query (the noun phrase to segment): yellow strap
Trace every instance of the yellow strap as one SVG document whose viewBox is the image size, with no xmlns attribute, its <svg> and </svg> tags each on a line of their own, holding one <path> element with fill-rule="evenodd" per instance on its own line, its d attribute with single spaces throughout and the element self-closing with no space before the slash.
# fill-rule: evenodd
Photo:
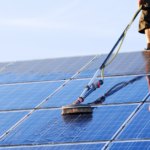
<svg viewBox="0 0 150 150">
<path fill-rule="evenodd" d="M 124 32 L 124 35 L 118 49 L 115 54 L 107 64 L 104 64 L 106 65 L 102 68 L 101 75 L 102 80 L 104 79 L 104 75 L 103 77 L 104 72 L 104 68 L 110 64 L 114 59 L 117 55 L 120 49 L 125 38 L 127 32 L 133 22 L 137 16 L 140 11 L 141 11 L 142 7 L 142 4 L 139 9 L 135 14 L 132 19 L 130 23 Z"/>
</svg>

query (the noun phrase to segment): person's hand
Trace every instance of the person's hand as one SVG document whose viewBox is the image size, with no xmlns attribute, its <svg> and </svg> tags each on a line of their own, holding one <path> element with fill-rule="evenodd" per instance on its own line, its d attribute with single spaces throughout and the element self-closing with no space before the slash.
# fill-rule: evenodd
<svg viewBox="0 0 150 150">
<path fill-rule="evenodd" d="M 144 0 L 138 0 L 138 6 L 140 9 L 140 6 L 144 4 Z"/>
</svg>

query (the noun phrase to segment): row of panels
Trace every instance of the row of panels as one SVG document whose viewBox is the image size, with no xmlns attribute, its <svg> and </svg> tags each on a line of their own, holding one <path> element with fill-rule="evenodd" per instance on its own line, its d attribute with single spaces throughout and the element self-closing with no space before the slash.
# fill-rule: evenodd
<svg viewBox="0 0 150 150">
<path fill-rule="evenodd" d="M 98 107 L 93 109 L 93 114 L 68 115 L 64 116 L 60 115 L 62 110 L 38 110 L 34 113 L 15 129 L 9 134 L 0 141 L 0 146 L 5 145 L 11 145 L 34 144 L 50 143 L 67 142 L 81 142 L 100 141 L 111 140 L 114 135 L 134 111 L 137 109 L 138 105 L 131 105 L 106 106 Z M 137 114 L 133 117 L 127 125 L 116 138 L 117 140 L 134 139 L 146 139 L 144 138 L 150 139 L 150 119 L 149 104 L 144 104 L 140 109 Z M 12 112 L 0 113 L 0 119 L 2 120 L 0 123 L 0 136 L 5 133 L 8 129 L 19 121 L 19 119 L 26 115 L 29 112 L 25 111 L 23 112 Z"/>
<path fill-rule="evenodd" d="M 0 150 L 80 150 L 78 149 L 87 150 L 102 150 L 104 147 L 105 143 L 98 143 L 96 144 L 87 144 L 65 145 L 46 146 L 35 146 L 29 147 L 31 146 L 26 147 L 4 148 L 0 148 Z M 106 149 L 109 150 L 129 150 L 127 149 L 134 150 L 150 150 L 150 141 L 142 141 L 128 142 L 124 141 L 126 142 L 112 142 L 108 148 Z"/>
<path fill-rule="evenodd" d="M 0 83 L 7 83 L 20 82 L 39 81 L 68 79 L 70 78 L 77 73 L 77 72 L 91 61 L 97 57 L 97 59 L 92 63 L 83 71 L 76 77 L 79 78 L 83 78 L 92 77 L 96 71 L 100 66 L 103 62 L 107 55 L 101 55 L 99 56 L 93 55 L 89 56 L 71 57 L 65 58 L 47 59 L 43 60 L 21 61 L 16 62 L 11 65 L 7 68 L 4 71 L 0 72 Z M 142 51 L 142 52 L 120 53 L 117 56 L 108 67 L 105 68 L 104 75 L 107 76 L 126 75 L 150 73 L 150 52 L 148 51 Z M 0 65 L 4 65 L 4 63 L 1 63 Z"/>
<path fill-rule="evenodd" d="M 61 109 L 47 110 L 38 110 L 34 113 L 3 139 L 0 141 L 0 145 L 2 145 L 38 144 L 64 142 L 72 142 L 110 140 L 129 117 L 137 108 L 139 104 L 132 104 L 128 105 L 122 105 L 104 106 L 93 109 L 93 114 L 66 116 L 61 116 Z M 16 62 L 0 73 L 0 83 L 24 82 L 31 81 L 38 81 L 62 79 L 69 79 L 78 71 L 96 56 L 87 56 L 85 57 L 78 57 L 54 59 L 49 59 L 45 60 Z M 106 94 L 107 96 L 103 104 L 131 102 L 140 102 L 144 100 L 150 101 L 150 99 L 146 97 L 150 90 L 150 76 L 128 76 L 121 77 L 105 78 L 104 84 L 87 98 L 84 103 L 89 103 Z M 0 85 L 0 110 L 23 109 L 34 108 L 66 82 L 64 81 L 51 81 L 47 82 L 10 84 L 4 84 Z M 102 55 L 95 60 L 92 64 L 78 75 L 77 78 L 84 78 L 80 79 L 72 80 L 45 103 L 41 107 L 56 107 L 71 104 L 75 101 L 89 81 L 88 77 L 92 77 L 95 72 L 106 56 L 107 55 Z M 133 53 L 119 54 L 112 64 L 105 69 L 105 76 L 114 75 L 148 73 L 149 71 L 149 52 L 139 52 Z M 138 113 L 118 136 L 117 139 L 149 138 L 149 112 L 148 110 L 149 104 L 145 104 Z M 0 113 L 0 137 L 13 126 L 22 118 L 27 115 L 30 111 L 6 112 Z M 83 145 L 83 149 L 88 149 L 88 145 Z M 106 143 L 102 143 L 99 147 L 103 147 Z M 113 87 L 114 87 L 111 92 L 107 92 Z M 73 149 L 75 147 L 69 147 Z"/>
<path fill-rule="evenodd" d="M 95 55 L 90 55 L 92 56 L 87 56 L 71 57 L 65 58 L 47 59 L 41 60 L 23 61 L 19 61 L 14 63 L 0 73 L 0 83 L 8 83 L 21 82 L 40 81 L 54 80 L 67 79 L 71 78 L 73 76 L 81 69 L 95 58 L 98 57 Z"/>
<path fill-rule="evenodd" d="M 37 110 L 16 128 L 0 141 L 0 146 L 5 145 L 36 144 L 43 143 L 74 142 L 78 142 L 106 140 L 111 140 L 114 135 L 118 130 L 135 110 L 137 109 L 138 105 L 136 104 L 131 104 L 129 105 L 105 106 L 94 108 L 92 114 L 68 115 L 61 115 L 61 109 L 47 110 Z M 27 114 L 29 112 L 10 112 L 0 113 L 0 117 L 2 121 L 0 123 L 0 132 L 2 136 L 11 126 L 17 123 L 19 119 Z M 144 111 L 147 107 L 143 107 Z M 149 116 L 146 120 L 149 121 Z M 141 124 L 142 127 L 142 121 Z M 147 110 L 148 112 L 148 107 Z"/>
<path fill-rule="evenodd" d="M 104 70 L 104 76 L 109 76 L 126 75 L 131 75 L 135 74 L 136 75 L 141 74 L 150 73 L 150 52 L 148 51 L 144 51 L 140 52 L 135 52 L 123 53 L 119 53 L 116 57 Z M 96 60 L 77 76 L 77 78 L 88 77 L 92 77 L 96 71 L 100 66 L 103 62 L 107 56 L 108 55 L 100 55 Z M 113 55 L 112 56 L 113 58 Z"/>
<path fill-rule="evenodd" d="M 10 84 L 0 85 L 0 110 L 25 109 L 30 108 L 34 108 L 47 98 L 49 96 L 61 86 L 66 82 L 64 81 L 49 81 L 47 82 L 28 83 L 20 84 Z M 132 102 L 140 102 L 145 99 L 146 96 L 149 92 L 149 87 L 150 87 L 149 83 L 150 76 L 126 76 L 122 77 L 105 78 L 104 84 L 85 99 L 84 104 L 90 103 L 99 98 L 105 94 L 107 95 L 103 104 L 117 103 Z M 40 107 L 54 107 L 63 106 L 71 104 L 75 101 L 76 101 L 78 97 L 82 92 L 84 88 L 88 83 L 91 79 L 81 79 L 77 80 L 73 80 L 68 83 L 59 91 L 45 103 Z M 112 88 L 113 88 L 111 92 L 107 92 Z"/>
</svg>

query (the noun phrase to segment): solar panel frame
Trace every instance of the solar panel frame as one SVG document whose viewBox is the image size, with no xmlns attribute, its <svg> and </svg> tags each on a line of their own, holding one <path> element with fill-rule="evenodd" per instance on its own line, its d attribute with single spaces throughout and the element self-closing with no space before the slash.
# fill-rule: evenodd
<svg viewBox="0 0 150 150">
<path fill-rule="evenodd" d="M 77 150 L 82 148 L 82 150 L 93 150 L 97 149 L 101 150 L 104 146 L 107 143 L 102 143 L 103 142 L 99 143 L 82 143 L 84 144 L 80 143 L 64 144 L 63 145 L 59 144 L 53 145 L 42 145 L 28 146 L 30 145 L 26 146 L 24 144 L 24 146 L 8 147 L 1 148 L 0 146 L 0 150 L 5 150 L 3 149 L 12 150 L 26 150 L 26 149 L 30 150 L 28 149 L 33 150 L 37 149 L 48 150 L 46 149 L 51 150 L 71 150 L 69 149 L 73 150 Z"/>
<path fill-rule="evenodd" d="M 141 141 L 143 140 L 139 141 L 124 141 L 120 142 L 122 141 L 118 142 L 115 141 L 113 142 L 109 145 L 108 150 L 113 150 L 128 149 L 142 149 L 140 150 L 148 149 L 146 150 L 150 149 L 150 139 L 149 141 L 147 140 L 143 141 L 145 140 Z"/>
</svg>

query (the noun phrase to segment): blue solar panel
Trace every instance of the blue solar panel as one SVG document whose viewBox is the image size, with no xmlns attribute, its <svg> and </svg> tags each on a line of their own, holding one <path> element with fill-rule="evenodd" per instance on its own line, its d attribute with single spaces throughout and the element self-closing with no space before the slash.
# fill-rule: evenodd
<svg viewBox="0 0 150 150">
<path fill-rule="evenodd" d="M 148 97 L 147 101 L 150 101 L 150 97 Z"/>
<path fill-rule="evenodd" d="M 126 127 L 120 134 L 117 139 L 131 139 L 146 138 L 150 138 L 150 113 L 148 107 L 149 109 L 149 104 L 144 104 L 140 110 L 137 114 Z"/>
<path fill-rule="evenodd" d="M 148 86 L 148 84 L 145 76 L 143 76 L 140 80 L 136 81 L 133 83 L 131 83 L 124 87 L 120 90 L 106 98 L 104 104 L 107 103 L 114 103 L 131 102 L 135 102 L 142 101 L 149 91 Z M 76 100 L 90 80 L 88 79 L 84 79 L 82 80 L 74 80 L 70 82 L 61 90 L 42 106 L 43 107 L 47 107 L 62 106 L 66 105 L 71 104 Z M 109 78 L 105 78 L 104 83 L 100 88 L 95 91 L 90 95 L 86 98 L 84 102 L 85 104 L 93 101 L 102 96 L 107 92 L 115 85 L 121 82 L 127 82 L 137 77 L 126 76 L 128 77 L 119 77 Z"/>
<path fill-rule="evenodd" d="M 29 108 L 33 108 L 37 106 L 39 104 L 45 99 L 49 96 L 66 81 L 58 81 L 56 82 L 45 82 L 20 84 L 12 84 L 0 85 L 0 110 L 15 109 Z"/>
<path fill-rule="evenodd" d="M 13 126 L 22 118 L 29 112 L 27 111 L 23 111 L 25 112 L 7 112 L 3 113 L 5 112 L 2 113 L 1 111 L 0 116 L 0 136 L 1 136 L 8 130 Z"/>
<path fill-rule="evenodd" d="M 119 53 L 116 57 L 111 63 L 111 64 L 104 69 L 104 74 L 105 76 L 120 75 L 139 74 L 148 73 L 150 72 L 150 62 L 149 58 L 150 58 L 149 52 L 145 51 L 140 52 L 124 53 Z M 90 65 L 83 71 L 77 76 L 77 78 L 90 77 L 92 77 L 96 71 L 100 66 L 106 57 L 108 55 L 102 55 Z"/>
<path fill-rule="evenodd" d="M 104 148 L 105 142 L 109 142 L 119 130 L 123 129 L 116 139 L 120 140 L 113 142 L 109 145 L 108 149 L 150 149 L 150 141 L 135 141 L 130 142 L 126 139 L 140 139 L 150 138 L 150 113 L 148 109 L 150 98 L 147 99 L 147 103 L 142 106 L 138 111 L 136 111 L 141 101 L 146 100 L 148 94 L 150 90 L 149 80 L 150 76 L 124 76 L 126 75 L 150 73 L 150 51 L 142 51 L 144 52 L 120 53 L 117 56 L 111 64 L 105 68 L 104 73 L 105 76 L 116 76 L 114 77 L 106 77 L 102 86 L 85 99 L 84 104 L 92 102 L 105 94 L 113 87 L 118 84 L 120 85 L 127 84 L 127 85 L 119 89 L 115 88 L 116 91 L 106 98 L 103 104 L 112 104 L 110 105 L 98 105 L 93 108 L 93 114 L 68 115 L 62 116 L 61 113 L 61 109 L 52 108 L 52 107 L 63 106 L 71 104 L 78 98 L 96 71 L 105 59 L 107 55 L 101 55 L 94 61 L 74 79 L 68 83 L 59 91 L 45 103 L 41 107 L 45 109 L 36 109 L 35 112 L 7 135 L 0 141 L 0 150 L 5 149 L 9 149 L 13 150 L 20 149 L 41 149 L 46 150 L 50 149 L 55 150 L 75 150 L 79 149 L 92 150 L 100 149 Z M 65 83 L 64 79 L 69 79 L 94 58 L 97 55 L 92 55 L 90 56 L 60 58 L 40 60 L 22 61 L 15 62 L 2 71 L 0 73 L 0 110 L 6 110 L 0 113 L 0 136 L 1 136 L 12 127 L 30 111 L 16 111 L 13 109 L 21 109 L 34 108 L 43 101 L 62 85 Z M 137 112 L 130 122 L 122 129 L 122 126 L 133 112 Z M 10 63 L 0 63 L 0 70 L 11 64 Z M 142 77 L 132 83 L 127 83 L 130 81 L 138 77 Z M 125 103 L 128 102 L 128 104 L 115 105 L 115 103 Z M 133 104 L 133 102 L 139 102 L 139 104 Z M 43 107 L 51 107 L 51 109 Z M 103 143 L 95 143 L 99 141 Z"/>
<path fill-rule="evenodd" d="M 7 63 L 0 63 L 0 70 L 4 68 L 5 67 L 11 63 L 9 62 L 5 62 Z"/>
<path fill-rule="evenodd" d="M 93 62 L 84 70 L 76 77 L 78 78 L 93 77 L 94 74 L 103 62 L 107 56 L 108 55 L 101 55 Z"/>
<path fill-rule="evenodd" d="M 26 147 L 16 147 L 12 148 L 14 147 L 10 148 L 0 148 L 0 150 L 7 150 L 5 149 L 10 150 L 19 150 L 17 149 L 22 150 L 82 150 L 80 149 L 85 150 L 101 150 L 105 144 L 106 143 L 99 143 L 97 144 L 82 144 L 66 145 L 61 145 L 45 146 L 36 146 L 28 147 L 30 146 Z"/>
<path fill-rule="evenodd" d="M 61 109 L 59 110 L 38 110 L 33 114 L 19 126 L 14 130 L 0 142 L 0 145 L 9 145 L 20 144 L 45 143 L 66 142 L 85 141 L 106 140 L 110 140 L 117 131 L 123 124 L 126 120 L 137 107 L 137 105 L 122 105 L 118 106 L 106 106 L 95 108 L 94 107 L 93 114 L 68 115 L 62 116 L 61 113 Z M 19 132 L 20 134 L 17 133 Z"/>
<path fill-rule="evenodd" d="M 17 82 L 36 81 L 47 80 L 66 79 L 71 78 L 72 76 L 89 62 L 97 55 L 90 55 L 92 56 L 88 56 L 70 57 L 66 58 L 48 59 L 42 60 L 24 61 L 19 61 L 10 66 L 5 70 L 1 72 L 0 73 L 0 83 L 8 83 Z"/>
<path fill-rule="evenodd" d="M 137 142 L 114 142 L 109 146 L 108 150 L 130 150 L 128 149 L 133 150 L 150 150 L 150 141 L 139 141 Z"/>
</svg>

